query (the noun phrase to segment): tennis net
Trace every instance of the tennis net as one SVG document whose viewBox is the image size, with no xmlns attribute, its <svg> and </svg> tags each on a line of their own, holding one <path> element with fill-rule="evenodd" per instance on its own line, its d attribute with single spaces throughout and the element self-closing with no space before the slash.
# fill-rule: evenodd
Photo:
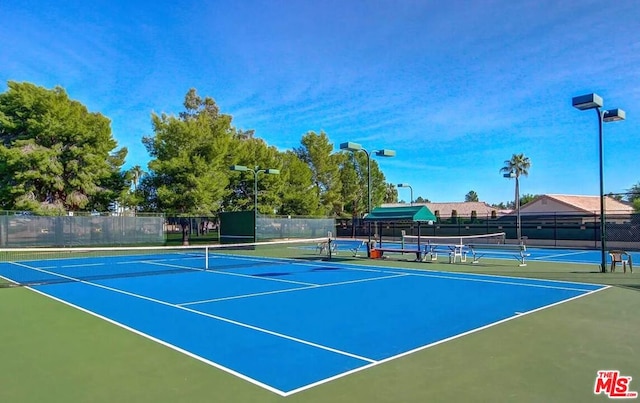
<svg viewBox="0 0 640 403">
<path fill-rule="evenodd" d="M 414 235 L 404 235 L 402 239 L 403 246 L 406 245 L 413 245 L 418 243 L 418 237 L 421 244 L 434 244 L 457 245 L 482 244 L 501 244 L 505 243 L 505 232 L 498 232 L 500 233 L 495 233 L 476 235 L 452 236 L 435 236 L 423 235 L 419 237 Z"/>
<path fill-rule="evenodd" d="M 80 281 L 94 281 L 113 278 L 194 272 L 229 269 L 239 267 L 283 263 L 292 259 L 318 259 L 328 238 L 284 240 L 264 242 L 215 245 L 127 247 L 84 247 L 62 248 L 0 248 L 0 280 L 0 287 L 41 285 Z"/>
</svg>

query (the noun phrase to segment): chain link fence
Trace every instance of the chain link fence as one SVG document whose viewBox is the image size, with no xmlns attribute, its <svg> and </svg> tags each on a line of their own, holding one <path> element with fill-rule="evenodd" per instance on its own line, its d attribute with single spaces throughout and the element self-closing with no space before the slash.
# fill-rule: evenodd
<svg viewBox="0 0 640 403">
<path fill-rule="evenodd" d="M 327 237 L 329 233 L 335 234 L 336 222 L 334 218 L 315 218 L 293 217 L 289 216 L 283 217 L 259 216 L 257 220 L 257 232 L 256 237 L 258 241 L 274 239 L 314 238 Z"/>
<path fill-rule="evenodd" d="M 535 246 L 600 249 L 600 216 L 596 213 L 575 214 L 559 213 L 546 213 L 548 214 L 522 215 L 520 224 L 522 237 L 528 245 Z M 501 232 L 506 232 L 507 242 L 517 242 L 517 217 L 513 215 L 494 217 L 488 216 L 462 216 L 446 219 L 440 218 L 430 226 L 423 222 L 420 227 L 420 235 L 433 236 L 454 236 L 487 234 Z M 607 213 L 606 218 L 605 235 L 608 249 L 618 248 L 628 250 L 640 250 L 640 213 L 626 214 Z M 407 222 L 401 223 L 397 222 L 371 226 L 372 236 L 376 237 L 380 236 L 390 240 L 401 240 L 403 230 L 408 235 L 418 235 L 418 224 Z M 338 219 L 336 225 L 336 234 L 341 237 L 368 237 L 367 224 L 361 219 Z"/>
<path fill-rule="evenodd" d="M 69 213 L 65 216 L 41 216 L 29 212 L 1 211 L 0 216 L 0 247 L 53 247 L 88 246 L 122 246 L 138 244 L 156 245 L 165 243 L 165 219 L 163 215 L 155 215 L 141 214 L 133 215 L 109 213 Z"/>
</svg>

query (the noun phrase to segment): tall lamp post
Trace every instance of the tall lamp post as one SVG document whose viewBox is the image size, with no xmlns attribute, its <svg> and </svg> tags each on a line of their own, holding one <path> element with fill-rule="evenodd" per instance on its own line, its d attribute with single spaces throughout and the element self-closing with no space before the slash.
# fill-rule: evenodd
<svg viewBox="0 0 640 403">
<path fill-rule="evenodd" d="M 510 172 L 505 174 L 504 173 L 503 177 L 508 178 L 515 178 L 515 198 L 516 220 L 516 232 L 518 243 L 521 243 L 521 225 L 520 208 L 519 185 L 519 178 L 517 173 L 513 171 Z"/>
<path fill-rule="evenodd" d="M 261 173 L 279 175 L 280 171 L 277 169 L 259 169 L 258 165 L 254 169 L 241 165 L 234 165 L 229 168 L 233 171 L 237 171 L 241 172 L 248 171 L 253 173 L 254 179 L 254 242 L 257 242 L 257 218 L 258 212 L 257 193 L 257 188 L 258 174 Z"/>
<path fill-rule="evenodd" d="M 573 107 L 582 110 L 594 109 L 597 114 L 599 133 L 599 182 L 600 212 L 600 229 L 601 263 L 601 272 L 606 272 L 606 214 L 604 190 L 604 176 L 603 129 L 603 122 L 609 122 L 623 120 L 625 119 L 625 113 L 622 109 L 601 110 L 603 103 L 603 98 L 593 93 L 575 97 L 572 100 Z"/>
<path fill-rule="evenodd" d="M 405 183 L 400 183 L 396 185 L 398 186 L 396 187 L 401 188 L 410 188 L 410 206 L 412 206 L 413 198 L 413 190 L 411 186 L 409 184 Z"/>
<path fill-rule="evenodd" d="M 362 151 L 366 154 L 367 160 L 367 213 L 368 215 L 371 211 L 371 156 L 370 152 L 365 149 L 360 144 L 351 142 L 347 142 L 340 144 L 340 150 L 347 150 L 353 152 Z M 384 149 L 379 150 L 375 150 L 371 151 L 377 156 L 384 157 L 393 157 L 397 154 L 394 150 Z M 371 240 L 371 233 L 369 225 L 368 237 L 369 243 Z"/>
</svg>

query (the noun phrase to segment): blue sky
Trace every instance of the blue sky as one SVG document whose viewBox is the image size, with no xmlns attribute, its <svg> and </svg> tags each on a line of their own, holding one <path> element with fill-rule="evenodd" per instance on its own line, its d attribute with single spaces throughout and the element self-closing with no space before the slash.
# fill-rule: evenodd
<svg viewBox="0 0 640 403">
<path fill-rule="evenodd" d="M 498 172 L 513 153 L 524 153 L 532 162 L 529 176 L 521 180 L 521 194 L 599 194 L 598 133 L 596 112 L 572 109 L 571 97 L 595 91 L 605 99 L 605 108 L 624 108 L 627 121 L 604 124 L 605 192 L 623 192 L 640 181 L 640 148 L 638 120 L 640 101 L 640 5 L 636 0 L 600 1 L 495 0 L 471 1 L 306 0 L 224 1 L 70 1 L 0 1 L 0 91 L 5 92 L 7 80 L 26 81 L 49 88 L 59 85 L 94 112 L 100 112 L 112 120 L 113 137 L 129 150 L 126 166 L 146 165 L 149 159 L 140 139 L 151 134 L 150 113 L 179 114 L 186 91 L 195 87 L 200 95 L 213 97 L 223 112 L 233 116 L 236 128 L 256 130 L 256 135 L 282 150 L 300 146 L 300 139 L 307 131 L 325 131 L 337 150 L 340 142 L 358 142 L 368 150 L 395 149 L 398 157 L 378 161 L 389 183 L 410 183 L 414 194 L 436 202 L 461 201 L 470 189 L 490 203 L 513 200 L 514 184 Z M 399 189 L 400 198 L 409 201 L 409 189 Z"/>
</svg>

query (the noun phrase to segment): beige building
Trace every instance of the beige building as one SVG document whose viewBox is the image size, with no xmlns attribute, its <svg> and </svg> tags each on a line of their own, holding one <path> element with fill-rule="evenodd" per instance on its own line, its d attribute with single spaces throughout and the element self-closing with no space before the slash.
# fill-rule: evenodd
<svg viewBox="0 0 640 403">
<path fill-rule="evenodd" d="M 600 196 L 563 195 L 553 194 L 546 194 L 538 197 L 520 208 L 520 215 L 553 213 L 564 214 L 575 214 L 600 215 Z M 633 207 L 628 204 L 607 196 L 605 198 L 605 213 L 608 215 L 623 215 L 633 213 Z"/>
<path fill-rule="evenodd" d="M 520 208 L 520 215 L 542 215 L 547 214 L 570 215 L 583 215 L 587 217 L 600 216 L 600 205 L 599 196 L 545 194 L 538 197 Z M 517 214 L 515 210 L 500 210 L 493 207 L 484 202 L 443 202 L 439 203 L 412 203 L 416 205 L 425 205 L 437 216 L 443 219 L 451 218 L 454 209 L 459 217 L 470 217 L 474 211 L 478 218 L 509 216 Z M 608 221 L 614 220 L 614 216 L 628 216 L 634 212 L 633 207 L 628 204 L 607 196 L 605 202 L 606 214 L 611 216 Z M 406 206 L 408 204 L 396 203 L 388 203 L 381 206 L 386 207 Z"/>
</svg>

